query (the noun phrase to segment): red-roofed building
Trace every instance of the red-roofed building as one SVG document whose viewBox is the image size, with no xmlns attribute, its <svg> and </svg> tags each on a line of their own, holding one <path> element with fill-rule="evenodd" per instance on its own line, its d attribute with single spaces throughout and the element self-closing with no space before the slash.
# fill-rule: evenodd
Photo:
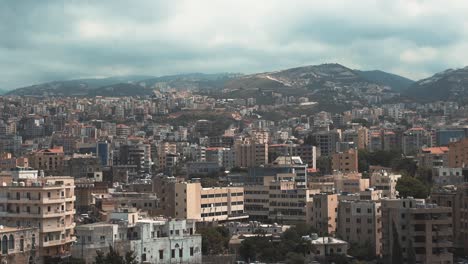
<svg viewBox="0 0 468 264">
<path fill-rule="evenodd" d="M 42 149 L 32 153 L 28 157 L 30 166 L 35 169 L 44 171 L 45 175 L 63 175 L 64 155 L 63 147 L 59 146 L 61 147 L 56 147 L 48 149 Z"/>
<path fill-rule="evenodd" d="M 431 169 L 435 167 L 447 167 L 449 162 L 448 163 L 449 157 L 449 148 L 447 147 L 432 147 L 428 148 L 422 148 L 421 152 L 418 155 L 418 163 L 419 167 Z"/>
</svg>

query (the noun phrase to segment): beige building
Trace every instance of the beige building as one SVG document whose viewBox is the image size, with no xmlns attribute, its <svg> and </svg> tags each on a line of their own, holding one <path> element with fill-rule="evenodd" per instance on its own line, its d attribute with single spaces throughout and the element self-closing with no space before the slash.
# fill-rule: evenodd
<svg viewBox="0 0 468 264">
<path fill-rule="evenodd" d="M 386 199 L 382 200 L 382 239 L 383 258 L 391 263 L 392 259 L 401 259 L 401 263 L 453 263 L 453 255 L 449 251 L 452 247 L 452 226 L 451 208 L 445 207 L 440 207 L 434 204 L 425 204 L 423 200 L 418 200 L 411 198 L 406 199 Z"/>
<path fill-rule="evenodd" d="M 448 160 L 449 166 L 450 167 L 454 168 L 465 167 L 468 165 L 468 138 L 465 138 L 461 140 L 456 142 L 450 142 L 448 146 L 449 148 Z"/>
<path fill-rule="evenodd" d="M 0 223 L 7 226 L 30 226 L 39 228 L 39 235 L 37 239 L 37 252 L 38 256 L 43 257 L 46 263 L 51 263 L 54 259 L 68 257 L 70 253 L 71 244 L 75 241 L 73 236 L 75 227 L 74 218 L 75 213 L 74 204 L 75 200 L 74 189 L 75 187 L 73 178 L 60 176 L 52 177 L 37 177 L 37 170 L 36 173 L 29 176 L 23 174 L 19 177 L 11 177 L 9 181 L 4 178 L 4 182 L 0 189 Z"/>
<path fill-rule="evenodd" d="M 36 252 L 38 249 L 38 243 L 39 233 L 38 228 L 28 227 L 12 227 L 0 226 L 0 263 L 8 264 L 11 263 L 42 263 L 42 260 L 38 256 Z"/>
<path fill-rule="evenodd" d="M 24 157 L 13 157 L 11 153 L 3 153 L 1 154 L 0 155 L 0 170 L 10 169 L 18 167 L 29 167 L 29 163 L 28 158 Z"/>
<path fill-rule="evenodd" d="M 222 221 L 229 221 L 243 219 L 248 217 L 244 212 L 244 187 L 224 187 L 202 188 L 200 182 L 187 182 L 171 177 L 164 178 L 156 176 L 153 180 L 153 189 L 160 201 L 161 205 L 158 209 L 158 213 L 165 216 L 186 219 L 193 219 L 205 222 Z"/>
<path fill-rule="evenodd" d="M 359 173 L 339 173 L 333 175 L 334 187 L 334 189 L 336 193 L 357 193 L 365 190 L 369 188 L 370 183 L 369 179 L 363 179 L 361 174 Z"/>
<path fill-rule="evenodd" d="M 318 238 L 312 240 L 311 242 L 311 246 L 314 251 L 313 253 L 320 258 L 323 258 L 328 256 L 339 255 L 345 255 L 347 254 L 348 246 L 348 242 L 332 237 L 326 236 L 328 237 L 316 237 Z M 323 263 L 327 263 L 329 262 L 325 262 Z"/>
<path fill-rule="evenodd" d="M 354 149 L 350 149 L 346 152 L 341 152 L 332 154 L 332 171 L 336 171 L 348 173 L 351 172 L 358 172 L 358 151 Z"/>
<path fill-rule="evenodd" d="M 453 240 L 455 249 L 466 254 L 468 251 L 468 183 L 466 182 L 457 186 L 446 186 L 437 188 L 432 191 L 430 198 L 428 198 L 428 201 L 443 206 L 451 208 L 452 212 L 452 220 Z"/>
<path fill-rule="evenodd" d="M 313 226 L 320 234 L 327 235 L 334 235 L 336 231 L 337 223 L 337 214 L 338 206 L 339 202 L 337 194 L 320 193 L 318 194 L 312 195 L 312 200 L 307 205 L 307 223 Z"/>
<path fill-rule="evenodd" d="M 296 175 L 292 173 L 279 173 L 275 176 L 263 176 L 263 184 L 247 184 L 244 186 L 245 192 L 245 208 L 246 212 L 253 220 L 277 222 L 280 223 L 294 223 L 306 221 L 306 216 L 307 204 L 312 201 L 312 195 L 318 193 L 318 190 L 313 190 L 305 188 L 298 188 L 298 183 L 295 179 Z"/>
<path fill-rule="evenodd" d="M 397 197 L 398 193 L 396 189 L 397 182 L 402 176 L 398 174 L 394 174 L 390 172 L 388 172 L 384 170 L 379 170 L 381 171 L 375 171 L 371 173 L 370 182 L 370 187 L 371 187 L 377 190 L 382 190 L 382 193 L 383 197 L 389 198 L 393 199 Z"/>
<path fill-rule="evenodd" d="M 428 148 L 422 148 L 420 152 L 419 152 L 417 156 L 418 160 L 418 166 L 424 168 L 431 169 L 435 167 L 447 167 L 448 165 L 449 149 L 448 147 L 432 147 Z"/>
<path fill-rule="evenodd" d="M 381 245 L 382 233 L 381 203 L 374 200 L 357 200 L 353 201 L 345 200 L 340 200 L 338 207 L 338 212 L 337 235 L 339 237 L 350 243 L 354 243 L 363 247 L 372 247 L 372 251 L 376 256 L 380 256 L 382 252 L 382 243 Z"/>
<path fill-rule="evenodd" d="M 234 145 L 235 153 L 235 166 L 240 167 L 253 167 L 268 164 L 268 144 L 263 144 L 252 142 L 238 142 Z"/>
<path fill-rule="evenodd" d="M 39 150 L 28 155 L 29 165 L 33 168 L 37 170 L 43 170 L 46 175 L 63 175 L 64 159 L 65 155 L 64 154 L 63 147 L 55 147 L 55 148 Z"/>
</svg>

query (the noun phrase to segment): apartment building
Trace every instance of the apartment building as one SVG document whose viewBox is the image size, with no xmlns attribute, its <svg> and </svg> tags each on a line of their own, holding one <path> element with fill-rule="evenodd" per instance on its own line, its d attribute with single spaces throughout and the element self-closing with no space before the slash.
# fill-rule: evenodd
<svg viewBox="0 0 468 264">
<path fill-rule="evenodd" d="M 93 263 L 97 250 L 107 253 L 109 250 L 109 245 L 113 245 L 114 248 L 121 256 L 130 251 L 133 251 L 138 263 L 174 263 L 197 264 L 202 263 L 201 248 L 201 235 L 195 234 L 196 230 L 196 226 L 194 221 L 182 220 L 170 220 L 163 218 L 150 219 L 148 218 L 141 218 L 135 210 L 123 209 L 119 211 L 112 213 L 110 221 L 81 225 L 76 228 L 77 242 L 72 251 L 73 257 L 82 259 L 88 264 Z"/>
<path fill-rule="evenodd" d="M 369 188 L 370 183 L 369 179 L 364 179 L 360 173 L 352 172 L 354 173 L 336 173 L 332 175 L 333 179 L 334 187 L 334 192 L 339 193 L 357 193 L 365 190 Z"/>
<path fill-rule="evenodd" d="M 268 163 L 268 144 L 262 144 L 254 142 L 245 142 L 241 143 L 237 142 L 234 146 L 235 152 L 235 165 L 238 167 L 253 167 L 263 165 Z"/>
<path fill-rule="evenodd" d="M 13 157 L 11 153 L 1 153 L 0 156 L 0 170 L 7 170 L 18 167 L 29 167 L 29 163 L 28 158 L 24 157 Z"/>
<path fill-rule="evenodd" d="M 37 239 L 38 248 L 36 253 L 47 263 L 53 263 L 58 259 L 69 257 L 71 244 L 75 241 L 73 236 L 75 224 L 74 219 L 75 212 L 74 205 L 75 200 L 74 187 L 74 179 L 70 177 L 59 176 L 49 177 L 37 177 L 37 172 L 28 175 L 12 173 L 11 178 L 3 177 L 4 182 L 0 189 L 0 223 L 7 226 L 30 226 L 39 228 L 39 235 Z"/>
<path fill-rule="evenodd" d="M 349 149 L 349 150 L 345 152 L 341 152 L 332 154 L 332 171 L 347 172 L 358 172 L 358 154 L 357 150 L 353 149 Z"/>
<path fill-rule="evenodd" d="M 463 168 L 438 167 L 432 169 L 432 179 L 434 184 L 439 186 L 450 185 L 458 185 L 464 182 Z"/>
<path fill-rule="evenodd" d="M 307 164 L 309 168 L 316 168 L 316 162 L 317 156 L 316 147 L 311 145 L 286 144 L 272 144 L 268 146 L 268 156 L 270 164 L 272 162 L 280 156 L 286 156 L 284 155 L 295 156 L 299 156 L 303 162 Z"/>
<path fill-rule="evenodd" d="M 414 155 L 418 153 L 421 148 L 426 147 L 432 147 L 432 137 L 430 132 L 420 127 L 414 127 L 404 132 L 402 136 L 402 150 L 405 155 Z"/>
<path fill-rule="evenodd" d="M 250 171 L 249 176 L 244 181 L 245 203 L 245 212 L 249 215 L 251 220 L 275 222 L 280 223 L 291 223 L 304 222 L 306 219 L 306 205 L 311 199 L 312 194 L 318 193 L 318 190 L 313 190 L 309 189 L 296 179 L 296 173 L 285 167 L 267 167 L 263 168 L 254 168 Z"/>
<path fill-rule="evenodd" d="M 372 252 L 377 256 L 381 256 L 382 252 L 382 243 L 381 245 L 382 236 L 381 202 L 374 200 L 340 200 L 338 206 L 338 211 L 337 236 L 350 243 L 354 243 L 363 247 L 372 247 Z"/>
<path fill-rule="evenodd" d="M 462 167 L 463 168 L 467 166 L 468 164 L 468 138 L 463 138 L 462 140 L 455 142 L 451 142 L 448 144 L 449 150 L 448 159 L 449 167 L 456 168 Z"/>
<path fill-rule="evenodd" d="M 173 177 L 155 177 L 153 180 L 153 190 L 157 195 L 160 200 L 161 205 L 158 209 L 158 213 L 165 216 L 183 219 L 193 219 L 205 222 L 222 221 L 230 221 L 248 218 L 244 211 L 244 187 L 224 187 L 202 188 L 201 182 L 189 182 L 177 179 Z"/>
<path fill-rule="evenodd" d="M 458 243 L 459 241 L 459 248 L 462 248 L 463 252 L 468 252 L 468 184 L 466 181 L 463 185 L 458 186 L 457 193 L 458 200 L 460 201 L 460 206 L 456 208 L 457 204 L 452 204 L 455 209 L 460 208 L 460 213 L 455 214 L 455 217 L 459 216 L 459 221 L 455 219 L 454 223 L 457 223 L 460 228 L 460 233 L 458 237 L 459 238 Z"/>
<path fill-rule="evenodd" d="M 311 201 L 307 205 L 306 222 L 314 227 L 320 234 L 325 235 L 335 235 L 338 220 L 337 216 L 338 206 L 339 202 L 337 194 L 319 193 L 312 195 Z"/>
<path fill-rule="evenodd" d="M 417 156 L 418 160 L 418 166 L 422 168 L 433 169 L 431 168 L 438 167 L 446 167 L 450 164 L 448 164 L 449 154 L 449 148 L 447 147 L 432 147 L 430 148 L 422 148 L 420 152 L 419 152 Z"/>
<path fill-rule="evenodd" d="M 336 130 L 326 131 L 322 131 L 314 134 L 313 137 L 316 143 L 318 148 L 320 151 L 320 155 L 322 156 L 326 156 L 330 157 L 335 151 L 336 145 L 336 143 L 341 141 L 341 130 L 339 129 L 334 129 Z"/>
<path fill-rule="evenodd" d="M 28 155 L 29 163 L 30 166 L 35 169 L 44 171 L 45 175 L 63 175 L 64 159 L 65 155 L 64 154 L 63 147 L 53 147 L 55 148 L 45 149 L 39 150 Z"/>
<path fill-rule="evenodd" d="M 434 204 L 427 204 L 422 200 L 418 200 L 411 198 L 406 199 L 385 199 L 381 201 L 382 205 L 382 239 L 383 258 L 389 263 L 398 259 L 402 263 L 453 263 L 453 255 L 449 251 L 452 247 L 452 221 L 451 208 L 445 207 L 440 207 Z"/>
<path fill-rule="evenodd" d="M 93 194 L 93 199 L 95 202 L 94 208 L 99 216 L 101 220 L 108 220 L 111 213 L 119 210 L 119 208 L 134 208 L 146 213 L 151 216 L 157 216 L 159 213 L 158 209 L 159 207 L 159 198 L 155 195 L 151 193 L 145 193 L 131 192 L 125 191 L 127 192 L 110 192 L 105 194 L 101 193 Z"/>
<path fill-rule="evenodd" d="M 402 176 L 398 174 L 394 174 L 385 170 L 378 170 L 371 173 L 370 182 L 370 187 L 371 187 L 377 190 L 382 190 L 382 193 L 383 197 L 390 198 L 396 198 L 398 194 L 396 187 L 397 182 Z"/>
</svg>

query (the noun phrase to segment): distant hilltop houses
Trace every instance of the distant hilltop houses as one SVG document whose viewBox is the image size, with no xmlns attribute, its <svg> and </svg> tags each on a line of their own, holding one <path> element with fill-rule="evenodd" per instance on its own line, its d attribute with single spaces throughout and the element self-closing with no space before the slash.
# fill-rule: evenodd
<svg viewBox="0 0 468 264">
<path fill-rule="evenodd" d="M 465 92 L 462 80 L 454 87 L 453 79 L 462 77 L 466 69 L 453 70 L 416 82 L 382 72 L 365 72 L 350 69 L 338 64 L 326 64 L 251 75 L 228 74 L 214 75 L 197 74 L 132 80 L 116 84 L 114 79 L 58 82 L 17 89 L 0 98 L 0 263 L 96 263 L 97 259 L 111 257 L 129 258 L 139 263 L 241 263 L 255 262 L 284 263 L 292 261 L 350 263 L 354 261 L 388 263 L 454 263 L 468 254 L 467 210 L 468 206 L 468 108 L 461 98 Z M 410 95 L 422 87 L 434 92 L 441 85 L 447 88 L 432 101 L 430 91 L 420 97 Z M 82 87 L 73 93 L 69 90 L 76 85 Z"/>
</svg>

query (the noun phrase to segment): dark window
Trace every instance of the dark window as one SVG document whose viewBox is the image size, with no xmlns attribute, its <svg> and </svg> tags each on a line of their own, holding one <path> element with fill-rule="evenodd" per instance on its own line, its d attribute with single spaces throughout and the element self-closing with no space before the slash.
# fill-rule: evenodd
<svg viewBox="0 0 468 264">
<path fill-rule="evenodd" d="M 164 250 L 159 250 L 159 258 L 161 261 L 164 257 Z"/>
<path fill-rule="evenodd" d="M 171 258 L 175 258 L 175 249 L 172 249 L 171 252 Z"/>
</svg>

